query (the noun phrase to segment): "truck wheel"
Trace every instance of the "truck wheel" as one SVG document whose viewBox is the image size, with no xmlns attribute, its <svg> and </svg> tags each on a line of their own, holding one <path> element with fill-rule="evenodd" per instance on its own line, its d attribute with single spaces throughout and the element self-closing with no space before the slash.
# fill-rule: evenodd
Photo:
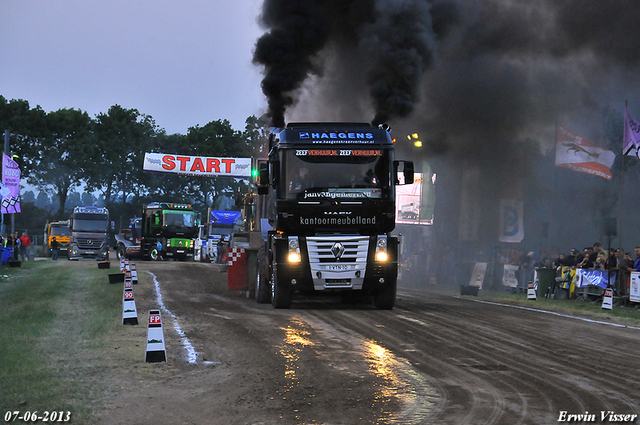
<svg viewBox="0 0 640 425">
<path fill-rule="evenodd" d="M 271 289 L 267 277 L 266 268 L 262 261 L 258 260 L 256 282 L 255 292 L 255 296 L 257 303 L 264 304 L 271 302 Z"/>
<path fill-rule="evenodd" d="M 126 252 L 124 246 L 120 245 L 119 244 L 117 251 L 117 257 L 119 260 L 127 258 L 126 257 Z"/>
<path fill-rule="evenodd" d="M 380 289 L 374 293 L 374 304 L 377 309 L 388 310 L 393 309 L 395 302 L 396 298 L 397 284 L 397 278 L 394 278 L 392 282 L 385 283 L 385 286 Z"/>
<path fill-rule="evenodd" d="M 158 259 L 159 253 L 157 248 L 156 247 L 152 247 L 154 248 L 151 248 L 148 255 L 149 259 L 150 260 L 155 261 Z"/>
<path fill-rule="evenodd" d="M 284 285 L 282 281 L 278 279 L 277 272 L 274 267 L 272 267 L 271 278 L 271 290 L 272 304 L 274 308 L 279 309 L 287 309 L 290 307 L 292 295 L 290 289 Z"/>
</svg>

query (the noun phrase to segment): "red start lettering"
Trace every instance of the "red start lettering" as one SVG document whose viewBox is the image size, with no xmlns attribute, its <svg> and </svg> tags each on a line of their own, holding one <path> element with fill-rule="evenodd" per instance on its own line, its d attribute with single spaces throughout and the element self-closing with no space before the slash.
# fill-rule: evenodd
<svg viewBox="0 0 640 425">
<path fill-rule="evenodd" d="M 175 169 L 178 161 L 180 171 L 209 173 L 213 172 L 230 174 L 232 171 L 232 166 L 236 160 L 232 158 L 224 158 L 220 159 L 216 158 L 207 158 L 182 156 L 164 155 L 162 159 L 162 167 L 166 170 L 170 171 Z"/>
<path fill-rule="evenodd" d="M 205 171 L 204 166 L 200 157 L 196 157 L 190 171 L 193 172 L 198 171 L 203 172 Z"/>
<path fill-rule="evenodd" d="M 134 296 L 133 291 L 125 291 L 124 296 L 125 299 L 134 299 Z"/>
<path fill-rule="evenodd" d="M 161 322 L 161 316 L 159 315 L 149 315 L 149 323 L 152 324 L 160 324 Z"/>
<path fill-rule="evenodd" d="M 224 159 L 220 160 L 225 164 L 225 173 L 231 173 L 231 166 L 234 162 L 235 164 L 235 159 Z"/>
<path fill-rule="evenodd" d="M 217 173 L 221 172 L 220 171 L 220 162 L 218 159 L 214 158 L 207 158 L 207 172 L 210 173 L 213 169 Z"/>
<path fill-rule="evenodd" d="M 162 167 L 167 170 L 172 170 L 175 168 L 174 157 L 170 155 L 165 155 L 163 158 L 163 163 Z"/>
<path fill-rule="evenodd" d="M 176 157 L 176 160 L 180 162 L 180 171 L 186 171 L 186 163 L 191 159 L 188 157 L 182 157 L 178 156 L 180 157 Z"/>
</svg>

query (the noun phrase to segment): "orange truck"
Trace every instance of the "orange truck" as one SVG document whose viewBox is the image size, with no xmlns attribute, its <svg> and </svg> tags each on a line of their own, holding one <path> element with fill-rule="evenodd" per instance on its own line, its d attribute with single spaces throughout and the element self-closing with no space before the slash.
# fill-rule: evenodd
<svg viewBox="0 0 640 425">
<path fill-rule="evenodd" d="M 51 256 L 51 243 L 54 237 L 57 239 L 59 252 L 67 253 L 70 242 L 70 238 L 69 221 L 56 221 L 54 222 L 49 222 L 45 225 L 44 232 L 44 239 L 45 243 L 44 248 L 45 252 L 45 256 Z"/>
</svg>

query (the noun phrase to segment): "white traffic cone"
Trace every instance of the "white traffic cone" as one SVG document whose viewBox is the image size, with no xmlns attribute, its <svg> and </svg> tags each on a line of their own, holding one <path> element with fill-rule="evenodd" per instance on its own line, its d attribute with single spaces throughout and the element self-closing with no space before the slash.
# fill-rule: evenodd
<svg viewBox="0 0 640 425">
<path fill-rule="evenodd" d="M 134 284 L 138 284 L 138 280 L 137 269 L 136 264 L 132 263 L 130 266 L 130 270 L 133 283 Z"/>
<path fill-rule="evenodd" d="M 529 282 L 528 284 L 527 299 L 530 300 L 535 300 L 537 299 L 536 288 L 535 290 L 535 285 L 533 282 Z"/>
<path fill-rule="evenodd" d="M 158 362 L 167 361 L 163 332 L 163 328 L 160 310 L 149 310 L 147 345 L 145 357 L 145 362 Z"/>
<path fill-rule="evenodd" d="M 613 306 L 613 289 L 611 288 L 606 288 L 602 304 L 602 309 L 605 309 L 612 310 Z"/>
<path fill-rule="evenodd" d="M 127 288 L 127 282 L 125 282 L 125 287 L 123 293 L 123 305 L 122 324 L 129 324 L 136 325 L 138 324 L 137 309 L 135 303 L 134 294 L 132 288 Z M 130 281 L 128 285 L 131 285 Z"/>
</svg>

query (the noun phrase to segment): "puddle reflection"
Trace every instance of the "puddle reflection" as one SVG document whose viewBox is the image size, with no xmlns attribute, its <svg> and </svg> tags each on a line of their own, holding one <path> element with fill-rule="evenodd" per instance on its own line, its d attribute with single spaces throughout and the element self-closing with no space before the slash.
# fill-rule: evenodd
<svg viewBox="0 0 640 425">
<path fill-rule="evenodd" d="M 397 358 L 393 353 L 372 340 L 365 340 L 364 345 L 365 358 L 369 366 L 369 370 L 377 379 L 375 385 L 373 408 L 377 410 L 379 417 L 376 423 L 381 424 L 401 423 L 406 424 L 421 424 L 433 413 L 437 396 L 434 390 L 428 383 L 406 360 Z"/>
<path fill-rule="evenodd" d="M 285 368 L 284 375 L 286 380 L 282 396 L 283 400 L 287 399 L 287 393 L 300 386 L 298 373 L 299 367 L 298 362 L 299 358 L 299 353 L 306 347 L 312 347 L 315 345 L 308 337 L 310 333 L 304 329 L 304 323 L 296 317 L 290 318 L 291 323 L 285 328 L 281 328 L 285 333 L 283 343 L 279 351 L 280 355 L 285 359 Z M 296 419 L 301 419 L 296 410 Z M 292 402 L 293 398 L 289 397 Z"/>
<path fill-rule="evenodd" d="M 373 389 L 373 400 L 370 406 L 360 406 L 365 410 L 369 408 L 374 410 L 376 418 L 373 422 L 380 425 L 396 423 L 409 424 L 422 424 L 432 416 L 436 408 L 440 396 L 428 379 L 417 371 L 408 360 L 395 356 L 394 353 L 373 340 L 366 340 L 351 333 L 346 333 L 334 328 L 324 329 L 319 325 L 314 324 L 313 328 L 320 327 L 320 332 L 346 342 L 343 347 L 349 347 L 336 367 L 345 366 L 352 360 L 354 367 L 349 367 L 349 370 L 359 369 L 371 378 L 361 382 L 371 382 L 368 393 Z M 284 332 L 284 337 L 278 353 L 285 359 L 284 368 L 285 383 L 281 394 L 282 400 L 294 402 L 298 406 L 310 405 L 316 395 L 307 391 L 299 391 L 301 375 L 300 360 L 303 350 L 316 345 L 310 338 L 310 332 L 306 330 L 309 326 L 297 317 L 291 317 L 288 326 L 281 328 Z M 300 420 L 300 411 L 294 410 L 296 420 Z M 326 388 L 327 392 L 338 389 Z M 358 368 L 357 363 L 367 369 Z M 342 373 L 339 368 L 335 373 Z M 296 393 L 299 399 L 294 399 Z"/>
</svg>

